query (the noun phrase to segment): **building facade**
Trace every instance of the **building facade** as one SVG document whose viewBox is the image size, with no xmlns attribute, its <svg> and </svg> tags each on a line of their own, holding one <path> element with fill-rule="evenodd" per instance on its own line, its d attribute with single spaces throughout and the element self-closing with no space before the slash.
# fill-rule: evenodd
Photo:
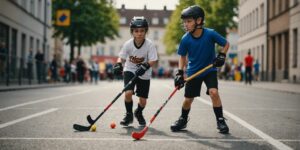
<svg viewBox="0 0 300 150">
<path fill-rule="evenodd" d="M 267 67 L 266 53 L 267 37 L 267 3 L 266 5 L 267 0 L 240 0 L 239 5 L 239 18 L 238 31 L 239 35 L 238 46 L 238 61 L 243 62 L 246 55 L 250 51 L 254 58 L 254 59 L 258 61 L 260 65 L 260 72 L 261 80 L 265 80 Z"/>
<path fill-rule="evenodd" d="M 299 13 L 299 4 L 298 0 L 268 0 L 268 53 L 267 57 L 268 61 L 268 81 L 279 81 L 296 82 L 300 83 L 299 53 L 299 46 L 298 48 L 299 38 L 298 31 L 300 27 Z"/>
<path fill-rule="evenodd" d="M 27 73 L 27 57 L 30 49 L 32 49 L 34 56 L 38 50 L 44 53 L 45 59 L 47 62 L 50 58 L 50 53 L 51 35 L 50 31 L 51 23 L 51 0 L 0 0 L 0 42 L 5 43 L 5 47 L 6 51 L 4 54 L 6 58 L 5 61 L 5 75 L 3 74 L 0 80 L 1 84 L 5 82 L 11 83 L 18 81 L 21 85 L 24 79 L 28 77 Z M 36 74 L 32 73 L 33 78 L 36 78 Z M 36 72 L 34 66 L 32 72 Z"/>
<path fill-rule="evenodd" d="M 249 50 L 251 52 L 255 59 L 259 61 L 261 73 L 261 79 L 266 81 L 287 82 L 300 83 L 300 74 L 299 61 L 300 57 L 299 52 L 299 45 L 300 41 L 299 39 L 300 17 L 300 11 L 299 0 L 239 0 L 239 35 L 240 35 L 238 51 L 238 57 L 240 62 Z"/>
</svg>

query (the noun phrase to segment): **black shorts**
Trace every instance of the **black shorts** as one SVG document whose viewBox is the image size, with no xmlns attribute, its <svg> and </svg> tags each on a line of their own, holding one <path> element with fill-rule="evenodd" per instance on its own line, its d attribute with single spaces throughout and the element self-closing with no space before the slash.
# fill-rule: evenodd
<svg viewBox="0 0 300 150">
<path fill-rule="evenodd" d="M 148 97 L 150 84 L 150 80 L 144 80 L 139 78 L 135 78 L 137 79 L 126 89 L 127 90 L 125 91 L 130 90 L 134 91 L 135 86 L 136 88 L 136 92 L 135 90 L 136 96 L 140 97 L 145 98 L 147 99 Z M 126 86 L 129 81 L 134 77 L 134 73 L 127 71 L 125 71 L 124 74 L 124 86 Z"/>
<path fill-rule="evenodd" d="M 199 78 L 195 78 L 187 82 L 185 86 L 185 97 L 190 98 L 192 98 L 200 96 L 201 88 L 203 82 L 203 80 L 207 87 L 207 91 L 206 94 L 209 95 L 208 89 L 209 90 L 211 88 L 217 88 L 218 90 L 218 86 L 217 73 L 216 71 L 210 71 L 206 76 Z"/>
</svg>

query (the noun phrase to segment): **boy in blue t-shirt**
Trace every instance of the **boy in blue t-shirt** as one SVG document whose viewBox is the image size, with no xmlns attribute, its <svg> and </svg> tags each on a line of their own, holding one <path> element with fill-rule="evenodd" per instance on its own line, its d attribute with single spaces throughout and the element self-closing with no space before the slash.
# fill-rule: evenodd
<svg viewBox="0 0 300 150">
<path fill-rule="evenodd" d="M 184 79 L 184 67 L 187 66 L 186 70 L 187 76 L 190 76 L 209 65 L 209 64 L 213 64 L 213 68 L 210 69 L 193 79 L 186 83 L 185 90 L 185 99 L 182 106 L 182 112 L 180 117 L 175 123 L 171 125 L 171 130 L 174 132 L 186 128 L 188 117 L 194 97 L 200 96 L 201 86 L 204 81 L 207 87 L 207 92 L 210 96 L 213 104 L 213 109 L 216 117 L 217 123 L 217 127 L 221 133 L 228 133 L 229 129 L 227 125 L 223 116 L 222 104 L 218 92 L 217 67 L 221 67 L 224 63 L 229 46 L 229 44 L 225 38 L 212 29 L 205 28 L 203 27 L 205 14 L 202 8 L 196 5 L 187 8 L 182 11 L 181 16 L 185 30 L 187 31 L 182 38 L 177 52 L 180 56 L 179 63 L 178 67 L 179 67 L 174 80 L 175 84 L 175 87 L 182 88 L 185 82 Z M 223 47 L 216 57 L 215 50 L 215 43 Z"/>
</svg>

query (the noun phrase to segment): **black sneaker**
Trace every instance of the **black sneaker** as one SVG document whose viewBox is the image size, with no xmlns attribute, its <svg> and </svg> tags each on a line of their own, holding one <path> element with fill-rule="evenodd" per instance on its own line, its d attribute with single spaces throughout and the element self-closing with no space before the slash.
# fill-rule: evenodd
<svg viewBox="0 0 300 150">
<path fill-rule="evenodd" d="M 175 123 L 170 126 L 172 127 L 170 127 L 173 132 L 175 132 L 183 129 L 186 128 L 188 120 L 187 118 L 180 117 Z"/>
<path fill-rule="evenodd" d="M 217 123 L 217 129 L 218 129 L 220 133 L 225 134 L 227 134 L 229 131 L 229 129 L 225 121 L 227 119 L 223 118 L 218 118 Z"/>
<path fill-rule="evenodd" d="M 138 121 L 140 125 L 141 126 L 145 126 L 146 124 L 146 122 L 143 116 L 142 112 L 138 113 L 137 108 L 134 113 L 134 115 Z"/>
<path fill-rule="evenodd" d="M 127 126 L 133 122 L 133 114 L 131 113 L 126 113 L 124 118 L 123 119 L 120 123 L 121 125 L 126 126 Z"/>
</svg>

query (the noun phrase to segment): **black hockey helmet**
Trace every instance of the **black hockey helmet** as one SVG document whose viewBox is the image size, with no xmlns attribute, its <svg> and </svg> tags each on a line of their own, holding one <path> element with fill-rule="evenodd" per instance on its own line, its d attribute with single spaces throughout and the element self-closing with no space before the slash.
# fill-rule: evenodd
<svg viewBox="0 0 300 150">
<path fill-rule="evenodd" d="M 198 19 L 200 16 L 202 19 L 202 24 L 203 24 L 205 16 L 204 10 L 199 6 L 198 5 L 195 5 L 191 6 L 182 10 L 181 15 L 181 19 L 185 19 L 189 18 Z"/>
<path fill-rule="evenodd" d="M 131 32 L 133 28 L 145 28 L 147 33 L 148 29 L 148 23 L 146 19 L 142 16 L 134 16 L 131 21 L 130 24 L 130 26 Z"/>
</svg>

